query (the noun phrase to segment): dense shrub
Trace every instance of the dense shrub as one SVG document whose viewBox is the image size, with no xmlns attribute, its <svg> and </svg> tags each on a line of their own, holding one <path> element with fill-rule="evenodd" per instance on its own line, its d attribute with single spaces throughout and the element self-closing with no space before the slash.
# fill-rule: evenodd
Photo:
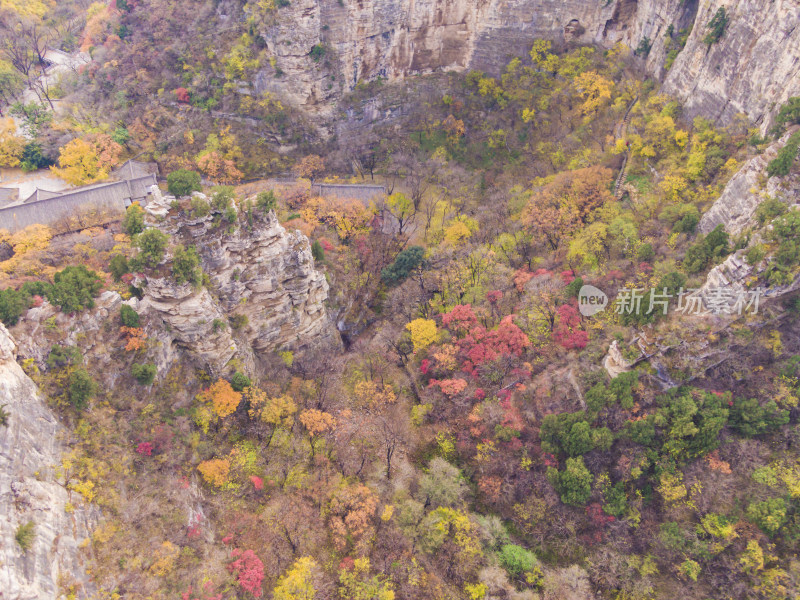
<svg viewBox="0 0 800 600">
<path fill-rule="evenodd" d="M 76 366 L 83 362 L 83 357 L 80 351 L 77 347 L 69 345 L 54 345 L 48 355 L 46 362 L 49 369 L 59 369 L 67 367 Z"/>
<path fill-rule="evenodd" d="M 754 266 L 758 265 L 766 256 L 766 250 L 762 244 L 756 244 L 747 250 L 745 257 L 749 265 Z"/>
<path fill-rule="evenodd" d="M 144 209 L 138 204 L 133 204 L 127 208 L 122 224 L 124 230 L 130 237 L 141 233 L 144 229 Z"/>
<path fill-rule="evenodd" d="M 22 155 L 20 158 L 20 166 L 23 171 L 30 172 L 45 168 L 55 164 L 54 161 L 43 154 L 41 145 L 36 142 L 29 142 L 24 147 Z"/>
<path fill-rule="evenodd" d="M 238 213 L 233 205 L 229 205 L 224 211 L 223 215 L 227 222 L 232 224 L 236 222 L 238 217 Z"/>
<path fill-rule="evenodd" d="M 576 506 L 584 505 L 588 500 L 591 494 L 591 485 L 593 478 L 591 472 L 585 467 L 582 456 L 576 458 L 567 458 L 564 471 L 557 471 L 552 467 L 548 469 L 548 477 L 555 486 L 560 496 L 561 500 L 564 504 Z"/>
<path fill-rule="evenodd" d="M 228 318 L 229 322 L 232 329 L 237 330 L 241 329 L 247 326 L 249 322 L 247 315 L 241 314 L 236 314 Z"/>
<path fill-rule="evenodd" d="M 54 283 L 46 292 L 48 298 L 54 305 L 59 306 L 62 311 L 70 313 L 92 308 L 95 306 L 94 299 L 104 285 L 97 273 L 88 269 L 83 265 L 67 267 L 54 275 Z"/>
<path fill-rule="evenodd" d="M 730 412 L 730 424 L 732 428 L 747 437 L 752 437 L 766 433 L 788 423 L 789 419 L 789 410 L 780 410 L 773 399 L 761 406 L 757 399 L 744 399 L 740 398 L 735 400 Z"/>
<path fill-rule="evenodd" d="M 243 373 L 239 371 L 234 373 L 231 379 L 231 386 L 235 392 L 240 392 L 246 388 L 251 386 L 251 380 Z"/>
<path fill-rule="evenodd" d="M 120 317 L 122 325 L 126 327 L 137 328 L 140 326 L 140 321 L 139 314 L 130 306 L 126 304 L 122 304 L 120 311 Z"/>
<path fill-rule="evenodd" d="M 651 262 L 655 257 L 655 252 L 651 243 L 645 243 L 640 246 L 637 251 L 636 257 L 638 262 Z"/>
<path fill-rule="evenodd" d="M 137 381 L 139 383 L 143 385 L 149 385 L 153 383 L 156 373 L 156 366 L 152 363 L 143 363 L 145 364 L 134 363 L 131 368 L 131 374 Z"/>
<path fill-rule="evenodd" d="M 115 254 L 111 259 L 109 265 L 109 270 L 115 281 L 120 281 L 123 275 L 131 271 L 127 258 L 121 254 Z"/>
<path fill-rule="evenodd" d="M 565 287 L 564 291 L 564 295 L 567 299 L 576 298 L 578 297 L 581 288 L 584 284 L 584 280 L 580 277 L 576 277 Z"/>
<path fill-rule="evenodd" d="M 235 192 L 233 186 L 219 186 L 214 188 L 212 193 L 211 204 L 215 210 L 222 212 L 229 208 L 235 198 Z"/>
<path fill-rule="evenodd" d="M 265 213 L 275 209 L 277 205 L 277 198 L 271 189 L 270 191 L 261 192 L 257 194 L 256 199 L 256 206 Z"/>
<path fill-rule="evenodd" d="M 200 267 L 200 258 L 194 246 L 186 248 L 179 244 L 174 250 L 172 262 L 172 273 L 176 283 L 181 284 L 188 282 L 197 287 L 202 283 L 202 271 Z"/>
<path fill-rule="evenodd" d="M 0 320 L 5 325 L 9 327 L 15 325 L 23 312 L 29 307 L 30 301 L 30 296 L 23 291 L 7 288 L 0 291 Z"/>
<path fill-rule="evenodd" d="M 800 124 L 800 97 L 790 97 L 787 101 L 781 108 L 775 120 L 775 126 L 773 131 L 776 135 L 780 135 L 785 129 L 787 125 Z"/>
<path fill-rule="evenodd" d="M 210 211 L 210 205 L 207 201 L 200 197 L 192 197 L 190 204 L 190 209 L 192 218 L 202 218 L 208 215 Z"/>
<path fill-rule="evenodd" d="M 781 498 L 774 498 L 763 501 L 750 503 L 747 509 L 747 518 L 754 523 L 768 535 L 773 538 L 778 531 L 787 521 L 787 507 L 785 501 Z"/>
<path fill-rule="evenodd" d="M 424 248 L 417 246 L 412 246 L 399 253 L 392 264 L 382 270 L 382 277 L 384 281 L 390 284 L 394 284 L 402 282 L 415 269 L 423 265 L 425 252 Z"/>
<path fill-rule="evenodd" d="M 730 251 L 729 244 L 729 237 L 723 226 L 720 224 L 707 235 L 698 239 L 687 251 L 684 261 L 684 268 L 688 273 L 693 274 L 700 272 L 723 257 L 727 256 Z"/>
<path fill-rule="evenodd" d="M 755 215 L 760 225 L 762 225 L 786 213 L 788 209 L 786 205 L 781 200 L 771 197 L 765 200 L 757 207 Z"/>
<path fill-rule="evenodd" d="M 662 405 L 656 416 L 659 423 L 664 425 L 664 441 L 662 451 L 676 461 L 680 461 L 705 455 L 719 445 L 719 433 L 728 422 L 730 394 L 719 394 L 708 392 L 693 391 L 685 388 L 673 388 L 659 399 Z"/>
<path fill-rule="evenodd" d="M 769 177 L 778 176 L 782 177 L 789 174 L 800 150 L 800 130 L 792 135 L 778 154 L 767 166 L 767 173 Z"/>
<path fill-rule="evenodd" d="M 683 233 L 690 234 L 694 232 L 700 220 L 699 213 L 695 212 L 689 212 L 682 216 L 674 225 L 672 231 L 676 233 Z"/>
<path fill-rule="evenodd" d="M 712 18 L 707 27 L 709 31 L 703 39 L 703 42 L 709 47 L 720 40 L 725 33 L 729 20 L 725 7 L 720 7 Z"/>
<path fill-rule="evenodd" d="M 136 261 L 141 263 L 144 266 L 155 267 L 162 261 L 169 238 L 168 235 L 155 228 L 149 228 L 136 237 L 135 242 L 140 251 L 139 255 L 136 257 Z"/>
<path fill-rule="evenodd" d="M 325 257 L 324 249 L 322 245 L 319 241 L 315 240 L 311 245 L 311 249 L 312 255 L 315 261 L 316 262 L 320 262 L 324 261 Z"/>
<path fill-rule="evenodd" d="M 502 565 L 510 575 L 515 576 L 523 574 L 521 573 L 530 572 L 540 564 L 534 553 L 516 544 L 506 544 L 502 546 L 499 555 L 500 561 Z"/>
<path fill-rule="evenodd" d="M 201 191 L 201 176 L 197 172 L 185 169 L 179 169 L 170 173 L 167 178 L 168 188 L 169 193 L 177 197 L 186 196 L 190 195 L 194 191 Z"/>
<path fill-rule="evenodd" d="M 81 367 L 76 369 L 70 374 L 68 382 L 68 398 L 70 403 L 79 410 L 85 408 L 89 400 L 94 396 L 97 391 L 97 384 L 85 369 Z"/>
<path fill-rule="evenodd" d="M 35 529 L 35 524 L 32 520 L 24 524 L 20 524 L 17 528 L 15 534 L 15 540 L 24 554 L 33 546 L 36 534 Z"/>
<path fill-rule="evenodd" d="M 620 481 L 607 489 L 604 493 L 604 499 L 603 510 L 608 514 L 618 518 L 624 514 L 627 508 L 627 499 L 624 487 L 624 483 Z"/>
</svg>

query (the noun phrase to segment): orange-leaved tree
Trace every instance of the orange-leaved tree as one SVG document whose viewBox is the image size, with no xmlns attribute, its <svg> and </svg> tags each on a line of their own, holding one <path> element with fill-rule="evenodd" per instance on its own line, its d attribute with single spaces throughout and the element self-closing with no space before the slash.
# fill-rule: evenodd
<svg viewBox="0 0 800 600">
<path fill-rule="evenodd" d="M 219 379 L 209 387 L 201 392 L 197 397 L 201 402 L 211 405 L 216 415 L 220 418 L 226 417 L 233 413 L 238 407 L 242 397 L 241 393 L 234 391 L 230 383 L 223 379 Z"/>
<path fill-rule="evenodd" d="M 233 390 L 229 382 L 223 379 L 219 379 L 196 396 L 199 403 L 195 408 L 193 417 L 196 424 L 202 429 L 204 433 L 208 433 L 210 424 L 218 419 L 224 418 L 234 413 L 241 402 L 242 394 Z"/>
<path fill-rule="evenodd" d="M 301 422 L 308 432 L 312 459 L 316 450 L 315 438 L 319 438 L 322 435 L 334 429 L 336 425 L 336 419 L 329 413 L 315 409 L 307 409 L 300 413 L 299 418 Z"/>
<path fill-rule="evenodd" d="M 203 476 L 206 482 L 215 487 L 223 487 L 228 481 L 228 477 L 230 470 L 230 461 L 227 459 L 213 459 L 201 462 L 198 466 L 198 470 Z"/>
</svg>

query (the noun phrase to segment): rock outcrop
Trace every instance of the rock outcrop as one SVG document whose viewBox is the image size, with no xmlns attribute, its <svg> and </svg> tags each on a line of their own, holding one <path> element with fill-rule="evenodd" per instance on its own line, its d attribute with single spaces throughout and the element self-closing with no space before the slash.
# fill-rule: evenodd
<svg viewBox="0 0 800 600">
<path fill-rule="evenodd" d="M 744 282 L 755 273 L 753 267 L 749 265 L 740 254 L 742 252 L 737 252 L 727 257 L 725 261 L 711 269 L 707 275 L 706 280 L 701 289 L 704 292 L 710 292 L 716 289 L 730 289 L 738 292 L 745 289 Z"/>
<path fill-rule="evenodd" d="M 788 203 L 794 203 L 800 194 L 800 180 L 795 176 L 767 178 L 766 169 L 768 164 L 785 144 L 791 133 L 788 133 L 779 140 L 768 147 L 763 153 L 748 160 L 744 165 L 731 179 L 720 196 L 703 216 L 698 225 L 698 231 L 705 234 L 714 229 L 717 225 L 722 224 L 728 233 L 736 235 L 754 224 L 755 213 L 760 203 L 769 197 L 780 199 Z"/>
<path fill-rule="evenodd" d="M 612 379 L 625 372 L 630 370 L 633 364 L 623 357 L 616 340 L 611 343 L 606 355 L 603 360 L 603 366 Z"/>
<path fill-rule="evenodd" d="M 151 313 L 164 320 L 175 344 L 187 350 L 203 366 L 219 373 L 236 354 L 248 361 L 249 355 L 282 350 L 301 352 L 319 346 L 339 347 L 341 340 L 324 307 L 329 287 L 324 275 L 315 269 L 308 239 L 298 231 L 286 232 L 271 211 L 268 215 L 254 214 L 251 225 L 237 227 L 234 231 L 215 223 L 212 215 L 188 221 L 180 217 L 169 217 L 158 225 L 185 245 L 195 246 L 200 255 L 204 272 L 209 278 L 210 286 L 196 288 L 189 284 L 178 285 L 169 277 L 146 277 L 143 299 L 136 304 L 136 309 L 144 314 Z"/>
<path fill-rule="evenodd" d="M 34 383 L 16 362 L 16 344 L 4 326 L 0 323 L 0 404 L 7 415 L 7 423 L 0 426 L 0 565 L 0 597 L 4 600 L 45 600 L 59 597 L 59 586 L 73 587 L 77 598 L 90 598 L 92 588 L 85 571 L 79 543 L 89 535 L 92 511 L 86 508 L 59 483 L 55 472 L 66 449 L 62 441 L 65 431 L 45 404 Z M 33 522 L 33 537 L 25 552 L 15 538 L 19 527 Z"/>
<path fill-rule="evenodd" d="M 145 297 L 140 301 L 134 303 L 134 308 L 142 314 L 155 313 L 166 325 L 171 344 L 175 344 L 195 358 L 201 366 L 206 367 L 217 373 L 236 355 L 238 348 L 230 332 L 227 317 L 206 287 L 196 288 L 188 283 L 179 285 L 167 277 L 149 277 L 135 280 L 135 285 L 145 285 Z M 167 361 L 159 361 L 159 372 L 168 366 Z"/>
</svg>

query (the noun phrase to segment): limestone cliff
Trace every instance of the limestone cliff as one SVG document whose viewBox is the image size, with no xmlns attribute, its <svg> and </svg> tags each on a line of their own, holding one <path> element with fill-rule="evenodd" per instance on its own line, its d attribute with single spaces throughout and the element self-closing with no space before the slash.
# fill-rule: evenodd
<svg viewBox="0 0 800 600">
<path fill-rule="evenodd" d="M 178 285 L 169 277 L 148 277 L 139 283 L 145 283 L 143 299 L 135 307 L 143 314 L 152 314 L 164 321 L 174 342 L 195 357 L 202 366 L 218 372 L 236 355 L 249 363 L 251 355 L 279 350 L 303 351 L 311 347 L 326 345 L 337 347 L 342 342 L 325 309 L 328 287 L 324 274 L 315 269 L 308 239 L 298 231 L 286 232 L 272 212 L 254 215 L 252 225 L 239 227 L 234 231 L 215 223 L 213 215 L 190 221 L 178 216 L 169 217 L 158 225 L 174 236 L 174 240 L 197 248 L 210 286 L 195 288 L 188 284 Z"/>
<path fill-rule="evenodd" d="M 646 37 L 651 43 L 650 51 L 640 64 L 651 74 L 665 81 L 665 90 L 683 100 L 691 116 L 701 114 L 721 121 L 741 112 L 766 128 L 772 111 L 785 99 L 800 92 L 800 5 L 794 0 L 574 0 L 375 0 L 368 2 L 349 0 L 296 0 L 279 11 L 278 23 L 262 31 L 269 49 L 284 77 L 275 78 L 272 69 L 258 75 L 255 86 L 287 94 L 294 102 L 312 112 L 330 115 L 334 101 L 344 92 L 352 90 L 359 81 L 383 77 L 391 80 L 436 70 L 480 69 L 497 74 L 513 56 L 524 56 L 534 38 L 551 39 L 559 45 L 574 42 L 609 47 L 620 41 L 635 49 Z M 665 35 L 671 25 L 674 32 L 694 26 L 685 46 L 668 73 L 664 70 L 669 41 Z M 731 18 L 724 36 L 709 48 L 703 41 L 710 19 L 723 4 Z M 316 47 L 326 49 L 323 58 L 311 51 Z"/>
<path fill-rule="evenodd" d="M 664 83 L 665 91 L 682 99 L 689 116 L 704 115 L 720 122 L 728 122 L 736 113 L 743 113 L 765 131 L 771 123 L 772 116 L 786 99 L 800 94 L 800 6 L 797 0 L 701 0 L 694 27 L 685 47 L 676 60 Z M 708 24 L 719 8 L 724 6 L 730 21 L 720 41 L 708 47 L 703 41 L 708 32 Z"/>
<path fill-rule="evenodd" d="M 755 213 L 760 203 L 768 197 L 781 199 L 788 204 L 794 203 L 800 193 L 800 179 L 796 176 L 766 178 L 766 168 L 768 164 L 785 144 L 791 133 L 790 131 L 779 140 L 772 144 L 761 154 L 749 159 L 731 179 L 720 196 L 703 216 L 698 225 L 698 232 L 706 234 L 721 223 L 730 234 L 736 235 L 754 224 Z"/>
<path fill-rule="evenodd" d="M 313 112 L 326 112 L 341 93 L 352 90 L 359 81 L 381 77 L 392 80 L 437 70 L 459 70 L 474 68 L 498 73 L 512 57 L 524 55 L 535 38 L 551 39 L 559 46 L 569 42 L 590 43 L 608 47 L 620 41 L 635 48 L 645 35 L 655 42 L 647 62 L 655 72 L 659 69 L 664 57 L 664 32 L 671 23 L 676 29 L 690 25 L 696 2 L 645 0 L 398 0 L 377 0 L 370 2 L 327 0 L 298 0 L 280 11 L 278 23 L 262 32 L 284 78 L 272 79 L 269 73 L 261 73 L 256 82 L 257 87 L 287 93 L 294 102 Z M 314 47 L 325 47 L 325 57 L 311 55 Z"/>
<path fill-rule="evenodd" d="M 0 597 L 4 600 L 45 600 L 59 597 L 59 586 L 73 587 L 77 598 L 88 598 L 92 589 L 83 567 L 84 562 L 79 549 L 80 542 L 88 536 L 91 513 L 58 482 L 54 469 L 60 464 L 66 448 L 62 439 L 66 432 L 45 404 L 34 383 L 16 362 L 16 344 L 4 326 L 0 323 L 0 403 L 7 414 L 7 424 L 0 427 L 0 557 Z M 30 522 L 34 523 L 34 536 L 30 547 L 24 552 L 15 538 L 18 527 Z M 77 508 L 66 509 L 71 501 Z"/>
</svg>

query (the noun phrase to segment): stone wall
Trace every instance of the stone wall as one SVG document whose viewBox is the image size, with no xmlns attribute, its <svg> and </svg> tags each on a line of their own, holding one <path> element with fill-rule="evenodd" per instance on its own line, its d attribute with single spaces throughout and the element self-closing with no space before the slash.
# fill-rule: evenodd
<svg viewBox="0 0 800 600">
<path fill-rule="evenodd" d="M 156 184 L 155 175 L 148 175 L 134 179 L 95 185 L 68 191 L 55 197 L 4 208 L 0 208 L 0 229 L 5 229 L 13 233 L 21 230 L 33 224 L 40 224 L 55 226 L 61 222 L 65 222 L 65 228 L 70 229 L 69 221 L 94 213 L 118 218 L 133 201 L 142 201 L 146 198 L 148 186 Z"/>
<path fill-rule="evenodd" d="M 386 190 L 385 186 L 379 185 L 339 184 L 332 184 L 323 183 L 319 184 L 312 184 L 311 189 L 312 193 L 316 194 L 323 197 L 332 197 L 346 199 L 356 199 L 361 201 L 365 204 L 369 204 L 370 201 L 377 201 L 386 194 Z"/>
</svg>

